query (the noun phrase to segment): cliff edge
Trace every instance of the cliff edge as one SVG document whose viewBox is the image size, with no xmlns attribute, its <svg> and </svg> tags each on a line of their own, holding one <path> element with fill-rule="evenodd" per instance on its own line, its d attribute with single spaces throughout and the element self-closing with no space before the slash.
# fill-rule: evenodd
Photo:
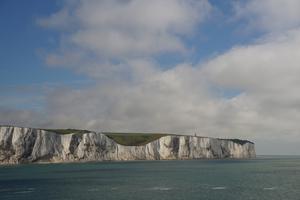
<svg viewBox="0 0 300 200">
<path fill-rule="evenodd" d="M 163 136 L 146 144 L 134 146 L 126 146 L 118 143 L 103 133 L 89 132 L 80 133 L 76 132 L 68 134 L 59 134 L 54 131 L 30 128 L 25 128 L 10 126 L 0 126 L 0 164 L 11 164 L 41 162 L 68 162 L 91 161 L 111 161 L 134 160 L 164 160 L 187 159 L 210 159 L 233 158 L 244 159 L 256 157 L 254 143 L 249 141 L 239 140 L 218 139 L 205 137 L 189 136 L 169 135 Z"/>
</svg>

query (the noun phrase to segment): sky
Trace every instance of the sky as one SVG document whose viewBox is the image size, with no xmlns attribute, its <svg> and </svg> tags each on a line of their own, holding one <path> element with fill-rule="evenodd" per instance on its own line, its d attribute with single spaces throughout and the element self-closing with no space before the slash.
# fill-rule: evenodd
<svg viewBox="0 0 300 200">
<path fill-rule="evenodd" d="M 226 1 L 212 0 L 82 0 L 29 0 L 25 1 L 13 0 L 0 0 L 0 124 L 30 127 L 57 128 L 74 128 L 98 131 L 133 132 L 165 132 L 224 138 L 237 138 L 255 141 L 257 154 L 292 155 L 300 155 L 300 64 L 300 0 L 230 0 Z"/>
</svg>

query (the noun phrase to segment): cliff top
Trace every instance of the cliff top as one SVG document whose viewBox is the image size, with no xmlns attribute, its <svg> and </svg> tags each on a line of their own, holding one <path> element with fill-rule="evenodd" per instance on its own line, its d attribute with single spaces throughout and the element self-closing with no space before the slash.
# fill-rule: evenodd
<svg viewBox="0 0 300 200">
<path fill-rule="evenodd" d="M 164 136 L 169 136 L 167 135 L 175 136 L 179 136 L 178 134 L 162 133 L 134 133 L 114 132 L 101 132 L 111 139 L 118 143 L 122 145 L 129 146 L 137 146 L 144 145 L 160 138 Z M 46 129 L 36 128 L 38 129 L 56 133 L 59 134 L 79 134 L 90 133 L 94 131 L 75 129 Z M 243 145 L 247 143 L 250 143 L 255 144 L 252 142 L 247 140 L 235 139 L 225 139 L 219 138 L 217 139 L 231 141 L 238 144 Z M 16 127 L 18 126 L 4 125 L 0 125 L 0 127 Z M 209 137 L 198 136 L 194 136 L 197 137 L 207 138 Z M 191 135 L 179 135 L 182 136 L 193 136 Z M 23 127 L 18 127 L 21 128 L 25 128 Z"/>
<path fill-rule="evenodd" d="M 118 143 L 122 145 L 129 146 L 137 146 L 144 145 L 160 138 L 164 136 L 167 136 L 172 134 L 154 133 L 119 133 L 107 132 L 103 132 L 106 136 Z"/>
</svg>

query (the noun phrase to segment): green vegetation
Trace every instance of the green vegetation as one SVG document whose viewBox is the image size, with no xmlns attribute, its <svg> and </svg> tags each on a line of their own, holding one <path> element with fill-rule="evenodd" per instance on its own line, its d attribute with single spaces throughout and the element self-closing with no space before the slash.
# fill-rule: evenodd
<svg viewBox="0 0 300 200">
<path fill-rule="evenodd" d="M 127 146 L 139 146 L 147 144 L 164 136 L 170 135 L 171 134 L 161 133 L 128 133 L 108 132 L 101 132 L 105 135 L 119 144 Z M 44 129 L 45 131 L 49 131 L 54 132 L 58 134 L 69 134 L 73 133 L 78 134 L 90 133 L 91 131 L 87 130 L 69 129 Z M 253 142 L 247 140 L 233 139 L 221 139 L 224 140 L 231 141 L 238 144 L 243 145 L 247 143 L 252 143 L 253 145 Z"/>
<path fill-rule="evenodd" d="M 61 135 L 65 134 L 69 134 L 73 133 L 78 134 L 90 133 L 91 131 L 86 130 L 70 129 L 43 129 L 46 131 L 53 132 L 59 134 L 63 134 Z"/>
<path fill-rule="evenodd" d="M 235 143 L 237 143 L 241 145 L 243 145 L 247 143 L 255 144 L 252 142 L 247 140 L 233 139 L 223 139 L 226 140 L 231 141 Z"/>
<path fill-rule="evenodd" d="M 164 136 L 168 135 L 170 134 L 154 133 L 122 133 L 108 132 L 104 132 L 102 133 L 119 144 L 127 146 L 139 146 L 147 144 Z M 87 130 L 69 129 L 43 129 L 46 131 L 53 132 L 55 133 L 64 135 L 65 134 L 69 134 L 73 133 L 78 134 L 90 133 L 92 131 Z"/>
<path fill-rule="evenodd" d="M 166 136 L 170 134 L 154 133 L 120 133 L 104 132 L 105 135 L 119 144 L 127 146 L 139 146 L 147 144 L 164 136 Z"/>
</svg>

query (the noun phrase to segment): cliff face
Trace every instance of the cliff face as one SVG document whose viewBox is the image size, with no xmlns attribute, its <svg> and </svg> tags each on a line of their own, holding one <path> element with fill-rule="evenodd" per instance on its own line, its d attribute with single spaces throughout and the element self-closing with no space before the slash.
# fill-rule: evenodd
<svg viewBox="0 0 300 200">
<path fill-rule="evenodd" d="M 13 127 L 6 127 L 4 126 L 0 128 L 0 164 L 12 164 L 38 162 L 65 162 L 88 161 L 99 161 L 110 160 L 114 161 L 123 160 L 161 160 L 184 159 L 219 158 L 251 158 L 255 157 L 255 153 L 254 144 L 250 142 L 241 142 L 229 140 L 189 136 L 178 136 L 174 135 L 166 136 L 142 146 L 124 146 L 117 143 L 102 133 L 96 133 L 72 134 L 60 135 L 53 132 L 37 129 Z"/>
</svg>

